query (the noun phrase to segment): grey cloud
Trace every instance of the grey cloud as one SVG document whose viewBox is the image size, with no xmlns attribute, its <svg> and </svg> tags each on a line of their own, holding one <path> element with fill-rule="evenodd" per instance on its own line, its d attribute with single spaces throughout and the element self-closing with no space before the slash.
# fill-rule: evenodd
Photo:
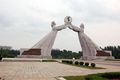
<svg viewBox="0 0 120 80">
<path fill-rule="evenodd" d="M 95 22 L 100 21 L 98 22 L 103 22 L 107 20 L 111 20 L 116 21 L 120 20 L 120 11 L 117 13 L 112 11 L 112 9 L 108 9 L 102 1 L 101 2 L 98 0 L 71 0 L 66 2 L 69 7 L 70 5 L 70 8 L 74 13 L 75 14 L 78 16 L 84 16 L 85 20 L 88 22 Z"/>
<path fill-rule="evenodd" d="M 0 27 L 10 27 L 8 26 L 12 25 L 12 20 L 8 19 L 11 17 L 9 17 L 5 15 L 0 14 L 0 24 L 1 26 Z M 11 18 L 11 19 L 12 19 L 13 18 Z"/>
<path fill-rule="evenodd" d="M 97 35 L 102 34 L 104 35 L 106 31 L 101 32 L 100 30 L 103 30 L 105 26 L 107 30 L 109 25 L 109 33 L 112 32 L 112 26 L 108 24 L 110 22 L 114 21 L 119 22 L 120 20 L 120 11 L 117 13 L 106 7 L 101 0 L 62 0 L 63 2 L 61 6 L 65 6 L 65 10 L 64 7 L 60 10 L 56 10 L 58 11 L 54 13 L 54 9 L 53 12 L 48 10 L 49 11 L 39 8 L 39 3 L 35 3 L 37 0 L 36 1 L 32 0 L 11 0 L 13 1 L 5 0 L 7 1 L 1 0 L 0 3 L 0 35 L 2 39 L 1 38 L 0 43 L 5 43 L 13 44 L 13 47 L 18 47 L 18 48 L 22 47 L 26 47 L 27 45 L 32 46 L 32 44 L 34 44 L 47 34 L 48 34 L 51 29 L 50 25 L 51 21 L 55 21 L 57 25 L 65 24 L 64 23 L 64 17 L 68 15 L 72 16 L 73 18 L 73 24 L 78 25 L 83 21 L 87 24 L 85 30 L 86 31 L 88 32 L 92 39 L 94 39 L 94 38 L 97 40 L 105 37 L 97 36 Z M 67 48 L 69 49 L 78 51 L 80 45 L 78 39 L 77 34 L 73 32 L 66 29 L 59 33 L 56 39 L 55 47 L 60 48 Z M 63 47 L 63 45 L 61 45 L 64 40 L 67 41 L 66 45 Z M 113 34 L 118 36 L 120 34 L 113 33 Z M 95 29 L 91 29 L 92 26 L 98 26 L 96 27 L 92 27 Z M 119 41 L 120 41 L 118 38 L 113 38 L 115 39 Z M 118 32 L 115 28 L 114 32 Z M 104 42 L 102 39 L 100 43 L 102 43 Z M 108 23 L 104 23 L 102 22 L 107 21 Z M 73 45 L 77 45 L 75 47 L 71 46 Z M 119 24 L 115 25 L 117 26 L 119 26 Z M 111 36 L 111 34 L 107 34 L 110 36 Z M 92 31 L 94 32 L 92 35 Z M 27 40 L 27 44 L 25 43 Z M 37 1 L 40 2 L 39 0 Z M 34 2 L 33 4 L 31 3 Z M 118 27 L 116 28 L 119 29 Z M 12 40 L 11 38 L 12 36 Z M 16 43 L 15 41 L 16 39 Z"/>
</svg>

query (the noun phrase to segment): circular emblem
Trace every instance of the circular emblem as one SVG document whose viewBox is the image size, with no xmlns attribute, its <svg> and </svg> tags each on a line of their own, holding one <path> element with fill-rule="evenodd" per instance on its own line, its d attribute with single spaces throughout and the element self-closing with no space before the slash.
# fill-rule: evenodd
<svg viewBox="0 0 120 80">
<path fill-rule="evenodd" d="M 72 22 L 72 18 L 70 16 L 66 16 L 64 20 L 65 23 L 71 23 Z"/>
</svg>

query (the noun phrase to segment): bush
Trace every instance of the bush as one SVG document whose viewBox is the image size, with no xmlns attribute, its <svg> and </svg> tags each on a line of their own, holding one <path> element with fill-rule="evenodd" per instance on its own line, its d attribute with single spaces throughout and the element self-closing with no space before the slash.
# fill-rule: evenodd
<svg viewBox="0 0 120 80">
<path fill-rule="evenodd" d="M 79 62 L 77 61 L 75 61 L 75 65 L 78 65 Z"/>
<path fill-rule="evenodd" d="M 62 63 L 68 63 L 68 61 L 66 60 L 62 60 Z"/>
<path fill-rule="evenodd" d="M 63 61 L 62 59 L 62 63 L 65 63 L 64 59 Z"/>
<path fill-rule="evenodd" d="M 85 66 L 89 66 L 89 63 L 87 62 L 86 61 Z"/>
<path fill-rule="evenodd" d="M 78 63 L 81 65 L 82 65 L 85 63 L 83 62 Z"/>
<path fill-rule="evenodd" d="M 73 64 L 73 61 L 63 60 L 62 59 L 62 63 Z"/>
<path fill-rule="evenodd" d="M 2 58 L 0 55 L 0 60 L 1 62 Z"/>
<path fill-rule="evenodd" d="M 55 60 L 42 60 L 42 62 L 58 62 Z"/>
<path fill-rule="evenodd" d="M 69 64 L 69 61 L 66 60 L 65 63 Z"/>
<path fill-rule="evenodd" d="M 69 64 L 73 64 L 73 61 L 68 61 Z"/>
<path fill-rule="evenodd" d="M 95 63 L 91 63 L 91 67 L 96 67 L 96 64 Z"/>
</svg>

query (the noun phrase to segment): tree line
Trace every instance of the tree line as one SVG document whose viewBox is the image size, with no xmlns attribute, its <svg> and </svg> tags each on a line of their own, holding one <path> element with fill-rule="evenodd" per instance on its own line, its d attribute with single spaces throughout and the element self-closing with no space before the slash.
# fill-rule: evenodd
<svg viewBox="0 0 120 80">
<path fill-rule="evenodd" d="M 120 59 L 120 46 L 108 46 L 104 48 L 104 50 L 108 50 L 112 51 L 112 56 L 116 57 L 114 58 L 116 59 Z"/>
<path fill-rule="evenodd" d="M 72 59 L 73 58 L 78 59 L 82 56 L 82 52 L 81 51 L 77 52 L 73 52 L 68 50 L 63 49 L 65 50 L 55 49 L 53 49 L 51 52 L 52 58 L 59 59 Z"/>
<path fill-rule="evenodd" d="M 9 49 L 2 49 L 1 47 L 0 52 L 0 56 L 3 57 L 7 58 L 11 58 L 18 57 L 16 56 L 20 54 L 19 50 Z"/>
<path fill-rule="evenodd" d="M 70 59 L 74 58 L 79 59 L 82 55 L 82 51 L 77 52 L 73 52 L 69 50 L 64 50 L 66 49 L 62 50 L 58 49 L 53 49 L 51 52 L 52 58 L 57 59 Z M 13 58 L 14 57 L 18 57 L 16 56 L 20 54 L 19 50 L 10 49 L 12 50 L 6 49 L 0 49 L 0 56 L 5 57 L 9 57 Z M 120 59 L 120 46 L 107 46 L 102 49 L 104 50 L 108 50 L 112 51 L 112 55 L 116 58 L 114 59 Z"/>
</svg>

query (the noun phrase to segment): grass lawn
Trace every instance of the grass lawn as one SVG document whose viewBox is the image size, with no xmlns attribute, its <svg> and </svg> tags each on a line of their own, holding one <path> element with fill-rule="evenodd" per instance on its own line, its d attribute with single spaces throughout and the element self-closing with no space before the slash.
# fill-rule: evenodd
<svg viewBox="0 0 120 80">
<path fill-rule="evenodd" d="M 65 80 L 85 80 L 85 76 L 68 76 L 63 78 L 67 79 Z"/>
<path fill-rule="evenodd" d="M 120 80 L 120 72 L 110 72 L 108 73 L 102 73 L 92 74 L 84 76 L 65 76 L 64 78 L 67 80 Z"/>
</svg>

